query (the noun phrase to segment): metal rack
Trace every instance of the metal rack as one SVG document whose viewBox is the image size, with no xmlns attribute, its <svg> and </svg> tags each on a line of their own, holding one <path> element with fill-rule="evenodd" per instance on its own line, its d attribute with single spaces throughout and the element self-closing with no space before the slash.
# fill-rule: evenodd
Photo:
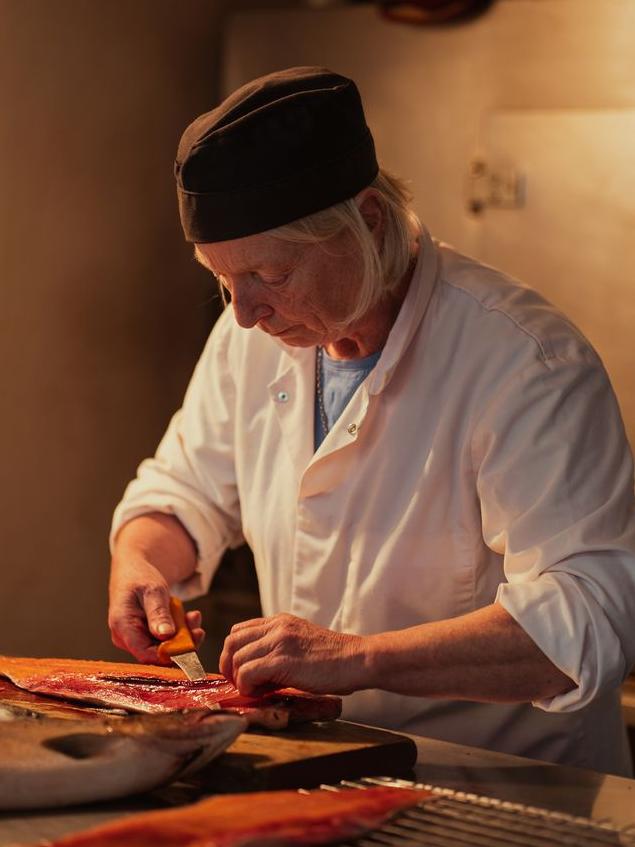
<svg viewBox="0 0 635 847">
<path fill-rule="evenodd" d="M 344 781 L 335 786 L 321 785 L 322 790 L 338 791 L 342 788 L 357 788 L 362 790 L 376 785 L 428 789 L 438 798 L 432 803 L 423 803 L 400 814 L 380 829 L 354 840 L 343 843 L 342 847 L 458 847 L 553 847 L 560 844 L 569 847 L 606 847 L 613 844 L 622 847 L 635 847 L 635 826 L 619 830 L 609 822 L 598 821 L 524 805 L 407 781 L 381 777 L 364 779 L 357 781 Z"/>
</svg>

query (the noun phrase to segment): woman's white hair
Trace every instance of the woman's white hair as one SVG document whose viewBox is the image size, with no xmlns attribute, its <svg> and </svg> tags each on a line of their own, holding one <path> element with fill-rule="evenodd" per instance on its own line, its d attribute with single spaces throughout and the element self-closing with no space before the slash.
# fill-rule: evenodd
<svg viewBox="0 0 635 847">
<path fill-rule="evenodd" d="M 413 255 L 413 243 L 420 229 L 419 219 L 410 206 L 412 197 L 403 180 L 380 168 L 378 175 L 370 185 L 381 205 L 383 213 L 383 240 L 379 250 L 372 234 L 360 211 L 354 197 L 321 211 L 269 231 L 269 235 L 286 241 L 317 244 L 326 242 L 347 228 L 357 242 L 363 267 L 362 282 L 357 302 L 345 322 L 349 324 L 359 319 L 385 295 L 394 292 L 405 275 Z"/>
</svg>

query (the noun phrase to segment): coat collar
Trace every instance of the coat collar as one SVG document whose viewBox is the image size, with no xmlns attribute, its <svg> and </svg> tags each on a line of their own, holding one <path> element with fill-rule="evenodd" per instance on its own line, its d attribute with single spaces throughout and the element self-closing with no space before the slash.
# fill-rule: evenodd
<svg viewBox="0 0 635 847">
<path fill-rule="evenodd" d="M 429 232 L 422 227 L 418 238 L 419 248 L 417 261 L 408 290 L 378 362 L 369 376 L 367 386 L 370 395 L 378 394 L 385 389 L 404 353 L 416 332 L 425 314 L 434 289 L 438 273 L 438 253 L 437 248 Z"/>
</svg>

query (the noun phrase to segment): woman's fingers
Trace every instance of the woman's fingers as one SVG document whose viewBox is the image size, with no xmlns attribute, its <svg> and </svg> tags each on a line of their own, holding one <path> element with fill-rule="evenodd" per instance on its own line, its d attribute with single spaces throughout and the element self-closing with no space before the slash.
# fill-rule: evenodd
<svg viewBox="0 0 635 847">
<path fill-rule="evenodd" d="M 204 640 L 206 635 L 205 631 L 201 628 L 196 628 L 190 630 L 197 651 Z"/>
<path fill-rule="evenodd" d="M 260 640 L 266 634 L 267 630 L 265 619 L 258 619 L 259 623 L 248 621 L 245 626 L 237 625 L 234 626 L 225 640 L 222 652 L 219 661 L 219 667 L 220 671 L 227 679 L 235 684 L 234 675 L 234 658 L 237 652 L 247 645 Z"/>
<path fill-rule="evenodd" d="M 141 663 L 152 664 L 161 664 L 157 651 L 157 642 L 149 635 L 144 621 L 138 618 L 130 618 L 121 624 L 120 628 L 113 630 L 112 640 L 116 646 L 129 652 Z"/>
<path fill-rule="evenodd" d="M 192 630 L 200 628 L 202 624 L 202 613 L 198 610 L 192 610 L 186 612 L 186 620 L 188 627 Z"/>
<path fill-rule="evenodd" d="M 241 631 L 245 629 L 262 626 L 272 619 L 263 617 L 258 617 L 234 624 L 231 629 L 229 633 L 233 633 Z"/>
<path fill-rule="evenodd" d="M 170 596 L 167 584 L 158 583 L 153 585 L 146 585 L 139 592 L 139 599 L 144 610 L 150 632 L 155 638 L 164 640 L 173 636 L 176 630 L 170 611 Z"/>
<path fill-rule="evenodd" d="M 287 687 L 286 677 L 290 669 L 276 657 L 269 653 L 260 656 L 254 655 L 239 661 L 235 684 L 241 694 L 245 696 L 258 696 L 277 688 Z"/>
</svg>

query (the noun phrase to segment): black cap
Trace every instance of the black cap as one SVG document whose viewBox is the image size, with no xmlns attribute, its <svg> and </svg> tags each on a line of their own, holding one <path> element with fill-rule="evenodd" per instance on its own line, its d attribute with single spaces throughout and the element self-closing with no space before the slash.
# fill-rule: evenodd
<svg viewBox="0 0 635 847">
<path fill-rule="evenodd" d="M 372 182 L 378 172 L 373 140 L 366 123 L 358 89 L 352 80 L 320 67 L 294 67 L 259 78 L 239 88 L 215 109 L 200 116 L 185 130 L 179 145 L 175 166 L 181 223 L 187 241 L 201 243 L 228 240 L 262 232 L 293 221 L 351 198 Z"/>
</svg>

